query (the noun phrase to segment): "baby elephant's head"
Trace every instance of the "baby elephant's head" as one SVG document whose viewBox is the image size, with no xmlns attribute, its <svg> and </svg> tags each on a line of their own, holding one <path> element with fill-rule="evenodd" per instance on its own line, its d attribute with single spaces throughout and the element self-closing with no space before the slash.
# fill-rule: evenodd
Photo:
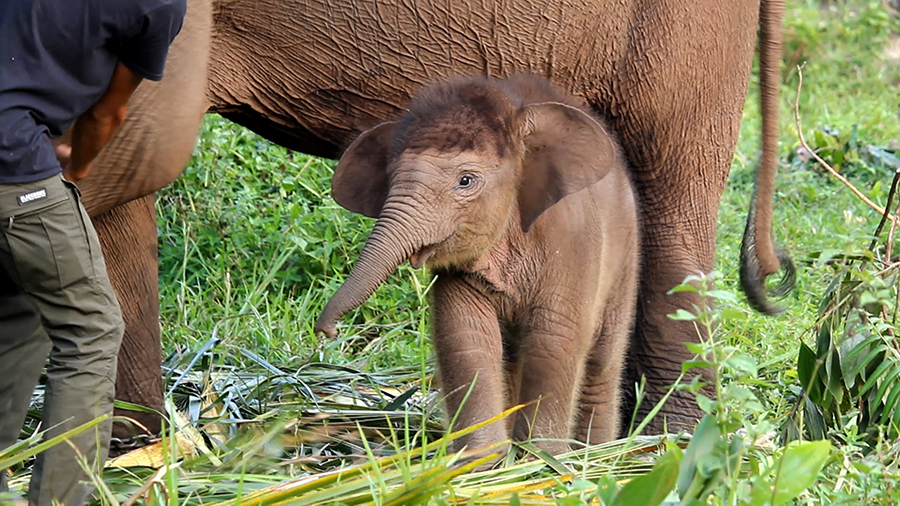
<svg viewBox="0 0 900 506">
<path fill-rule="evenodd" d="M 343 286 L 328 303 L 315 329 L 334 336 L 334 325 L 341 316 L 364 302 L 398 265 L 408 258 L 416 269 L 426 264 L 434 268 L 463 265 L 484 255 L 512 225 L 527 232 L 542 212 L 566 195 L 597 182 L 618 159 L 616 147 L 600 122 L 579 108 L 553 99 L 559 94 L 542 79 L 531 76 L 502 81 L 479 78 L 463 78 L 425 88 L 399 120 L 383 123 L 361 134 L 346 151 L 337 166 L 332 181 L 334 199 L 344 208 L 378 219 L 357 264 Z M 544 101 L 534 102 L 537 93 Z"/>
</svg>

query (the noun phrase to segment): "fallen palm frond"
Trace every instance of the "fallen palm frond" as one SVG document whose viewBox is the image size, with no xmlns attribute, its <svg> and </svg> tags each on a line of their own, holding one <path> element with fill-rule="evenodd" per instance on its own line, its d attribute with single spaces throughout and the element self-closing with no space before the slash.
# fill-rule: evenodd
<svg viewBox="0 0 900 506">
<path fill-rule="evenodd" d="M 429 389 L 430 377 L 419 368 L 400 368 L 369 374 L 350 367 L 313 363 L 293 369 L 274 365 L 245 350 L 238 351 L 248 361 L 239 366 L 213 359 L 214 343 L 195 353 L 172 354 L 164 364 L 170 395 L 167 412 L 168 427 L 160 442 L 114 459 L 103 474 L 101 503 L 165 502 L 183 504 L 274 504 L 371 503 L 376 497 L 380 504 L 401 504 L 436 496 L 449 503 L 507 504 L 514 495 L 522 504 L 548 504 L 572 492 L 568 484 L 578 480 L 593 484 L 576 489 L 581 495 L 605 475 L 622 481 L 649 471 L 653 462 L 641 454 L 658 451 L 665 438 L 639 438 L 583 448 L 554 458 L 525 443 L 519 448 L 527 457 L 516 464 L 515 453 L 506 456 L 504 465 L 492 470 L 472 472 L 477 466 L 502 458 L 501 452 L 476 455 L 450 453 L 449 442 L 477 426 L 447 436 L 441 423 L 434 392 Z M 16 473 L 15 486 L 25 486 L 28 472 L 25 468 Z"/>
<path fill-rule="evenodd" d="M 316 412 L 297 410 L 303 402 L 281 399 L 253 420 L 242 419 L 236 437 L 220 444 L 215 452 L 221 462 L 217 466 L 205 455 L 169 467 L 178 474 L 177 490 L 167 490 L 167 495 L 182 497 L 181 504 L 197 504 L 223 500 L 225 504 L 365 504 L 377 497 L 381 504 L 404 504 L 414 499 L 417 504 L 434 495 L 454 504 L 476 499 L 478 504 L 506 504 L 514 494 L 523 504 L 551 504 L 568 493 L 565 484 L 575 479 L 596 480 L 604 475 L 625 479 L 648 472 L 653 461 L 635 455 L 658 451 L 664 438 L 638 438 L 589 447 L 560 456 L 552 461 L 530 460 L 487 471 L 469 473 L 473 468 L 500 455 L 492 454 L 474 460 L 446 451 L 450 441 L 481 426 L 475 426 L 441 438 L 440 426 L 427 427 L 436 422 L 409 410 L 401 421 L 396 410 L 365 408 L 362 401 L 384 403 L 385 399 L 365 388 L 349 402 L 340 405 L 327 397 L 329 381 L 307 375 L 304 382 L 319 399 Z M 146 469 L 118 469 L 105 476 L 120 497 L 150 494 L 164 485 L 157 472 Z M 259 383 L 249 380 L 253 374 L 233 371 L 218 378 L 219 385 L 255 389 Z M 388 404 L 395 403 L 411 388 L 400 388 Z M 345 380 L 353 376 L 352 371 L 342 370 Z M 217 375 L 205 375 L 206 380 L 213 380 Z M 198 423 L 201 431 L 210 424 Z M 192 385 L 189 374 L 184 385 Z M 568 474 L 553 471 L 562 467 Z M 341 388 L 342 396 L 351 393 Z M 285 417 L 285 412 L 298 415 Z M 232 423 L 220 420 L 211 423 Z"/>
<path fill-rule="evenodd" d="M 622 440 L 562 455 L 556 459 L 573 469 L 568 475 L 557 475 L 543 460 L 528 461 L 485 471 L 466 473 L 495 456 L 491 454 L 472 461 L 460 460 L 456 454 L 444 454 L 409 465 L 405 464 L 412 454 L 420 453 L 422 449 L 414 449 L 345 469 L 336 470 L 320 475 L 301 478 L 265 488 L 234 501 L 224 502 L 221 506 L 257 504 L 327 504 L 333 502 L 344 504 L 368 504 L 377 501 L 383 504 L 402 504 L 414 498 L 417 503 L 437 495 L 449 503 L 508 504 L 514 494 L 523 504 L 556 504 L 556 500 L 567 496 L 571 492 L 565 484 L 577 479 L 587 482 L 611 475 L 623 480 L 649 472 L 653 462 L 633 458 L 634 453 L 657 450 L 664 438 L 650 437 L 632 441 Z M 432 448 L 447 444 L 447 439 L 433 443 Z M 591 488 L 580 488 L 578 493 L 591 492 Z M 378 479 L 373 479 L 377 469 Z"/>
<path fill-rule="evenodd" d="M 215 371 L 175 371 L 180 381 L 172 396 L 178 406 L 192 412 L 191 418 L 206 437 L 217 445 L 222 466 L 215 466 L 204 456 L 181 466 L 178 494 L 250 504 L 278 504 L 281 500 L 297 504 L 343 503 L 350 504 L 370 502 L 375 495 L 383 504 L 402 503 L 414 496 L 418 501 L 437 494 L 454 503 L 478 497 L 479 504 L 506 503 L 514 493 L 524 502 L 552 502 L 561 483 L 610 475 L 625 479 L 649 471 L 652 461 L 626 457 L 659 449 L 661 438 L 641 438 L 591 447 L 561 456 L 569 474 L 559 474 L 543 460 L 527 461 L 493 470 L 466 474 L 481 461 L 460 460 L 458 455 L 446 452 L 449 441 L 476 427 L 442 438 L 443 429 L 435 412 L 435 393 L 421 394 L 422 371 L 414 369 L 398 369 L 372 374 L 325 364 L 308 364 L 292 372 L 256 358 L 258 371 L 219 366 Z M 273 469 L 287 481 L 270 482 Z M 215 437 L 227 432 L 233 436 L 221 442 Z M 241 481 L 241 487 L 227 481 L 226 475 Z M 187 356 L 181 360 L 198 363 Z"/>
<path fill-rule="evenodd" d="M 365 373 L 350 367 L 318 363 L 304 364 L 293 370 L 272 364 L 246 350 L 238 350 L 242 356 L 249 359 L 249 366 L 217 365 L 204 370 L 184 369 L 180 364 L 211 363 L 206 360 L 197 361 L 191 354 L 170 356 L 164 365 L 167 378 L 178 378 L 170 389 L 174 403 L 213 445 L 224 449 L 227 441 L 261 435 L 268 423 L 277 419 L 282 422 L 282 430 L 272 442 L 288 450 L 286 457 L 289 465 L 319 471 L 327 470 L 344 462 L 366 458 L 360 439 L 365 436 L 373 445 L 372 451 L 377 455 L 395 452 L 387 442 L 387 435 L 401 428 L 427 435 L 432 441 L 443 434 L 434 393 L 422 394 L 422 383 L 430 381 L 419 369 L 412 367 L 397 368 L 376 373 Z M 204 353 L 213 354 L 212 347 L 203 346 Z"/>
</svg>

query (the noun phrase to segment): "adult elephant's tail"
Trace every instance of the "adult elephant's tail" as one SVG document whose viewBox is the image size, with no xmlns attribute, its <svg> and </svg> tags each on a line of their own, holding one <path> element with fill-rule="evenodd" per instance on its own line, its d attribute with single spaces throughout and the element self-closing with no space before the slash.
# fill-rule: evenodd
<svg viewBox="0 0 900 506">
<path fill-rule="evenodd" d="M 786 252 L 774 246 L 771 235 L 773 208 L 774 182 L 778 151 L 779 125 L 779 93 L 781 74 L 780 66 L 782 57 L 782 20 L 785 8 L 783 1 L 762 0 L 760 4 L 759 55 L 760 102 L 762 121 L 762 149 L 761 160 L 757 175 L 756 187 L 751 202 L 742 244 L 740 276 L 741 284 L 751 306 L 760 312 L 772 315 L 780 312 L 784 309 L 768 301 L 765 279 L 780 269 L 784 272 L 781 282 L 771 291 L 773 295 L 782 296 L 793 288 L 795 280 L 795 267 Z"/>
</svg>

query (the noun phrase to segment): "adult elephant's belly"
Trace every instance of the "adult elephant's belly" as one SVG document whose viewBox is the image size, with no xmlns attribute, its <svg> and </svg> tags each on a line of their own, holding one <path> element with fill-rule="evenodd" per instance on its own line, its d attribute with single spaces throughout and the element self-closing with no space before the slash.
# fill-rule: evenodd
<svg viewBox="0 0 900 506">
<path fill-rule="evenodd" d="M 207 65 L 210 43 L 211 9 L 206 1 L 190 1 L 182 30 L 170 48 L 163 80 L 159 82 L 143 81 L 129 102 L 128 110 L 125 122 L 107 146 L 97 157 L 88 176 L 80 182 L 85 207 L 91 216 L 98 216 L 121 204 L 151 194 L 172 182 L 183 170 L 189 159 L 208 103 L 206 96 Z"/>
<path fill-rule="evenodd" d="M 397 114 L 421 86 L 456 74 L 483 74 L 497 76 L 529 71 L 548 76 L 568 91 L 593 103 L 604 102 L 598 94 L 611 95 L 611 90 L 602 91 L 600 83 L 607 82 L 629 41 L 626 34 L 635 4 L 577 0 L 571 2 L 526 0 L 474 2 L 443 0 L 423 4 L 396 0 L 329 2 L 262 0 L 219 0 L 213 5 L 214 27 L 210 66 L 210 109 L 288 148 L 336 159 L 357 133 Z"/>
</svg>

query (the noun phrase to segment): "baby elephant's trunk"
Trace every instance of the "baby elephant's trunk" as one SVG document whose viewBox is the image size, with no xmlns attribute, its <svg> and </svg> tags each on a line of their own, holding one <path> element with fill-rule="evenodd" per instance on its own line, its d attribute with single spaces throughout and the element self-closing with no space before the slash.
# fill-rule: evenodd
<svg viewBox="0 0 900 506">
<path fill-rule="evenodd" d="M 382 213 L 352 271 L 344 283 L 327 303 L 315 326 L 315 331 L 324 333 L 327 337 L 335 337 L 337 333 L 335 326 L 337 322 L 343 315 L 364 303 L 372 294 L 400 264 L 416 251 L 416 246 L 407 233 L 403 231 L 396 220 L 385 219 L 385 213 Z"/>
</svg>

